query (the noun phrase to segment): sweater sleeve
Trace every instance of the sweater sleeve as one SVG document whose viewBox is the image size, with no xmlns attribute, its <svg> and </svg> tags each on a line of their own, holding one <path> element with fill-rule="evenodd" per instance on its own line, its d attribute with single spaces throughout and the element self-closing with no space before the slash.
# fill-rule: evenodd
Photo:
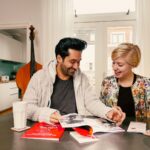
<svg viewBox="0 0 150 150">
<path fill-rule="evenodd" d="M 150 109 L 150 79 L 148 78 L 146 78 L 145 81 L 145 87 L 146 101 L 146 105 L 149 113 Z"/>
<path fill-rule="evenodd" d="M 108 89 L 107 82 L 106 83 L 105 78 L 102 82 L 101 86 L 100 95 L 100 100 L 105 104 L 106 104 L 105 100 L 106 102 L 106 98 L 108 93 Z"/>
<path fill-rule="evenodd" d="M 85 75 L 83 79 L 84 80 L 83 83 L 84 84 L 83 88 L 85 88 L 85 95 L 84 93 L 85 101 L 85 105 L 88 111 L 94 115 L 100 117 L 106 118 L 106 114 L 113 108 L 108 107 L 101 101 L 100 100 L 96 94 L 96 92 L 95 92 L 93 87 L 92 87 L 88 81 L 88 79 Z"/>
<path fill-rule="evenodd" d="M 23 100 L 27 102 L 27 118 L 34 121 L 41 121 L 48 122 L 50 121 L 50 117 L 52 113 L 53 113 L 58 110 L 49 108 L 48 106 L 47 108 L 47 103 L 45 99 L 42 98 L 41 93 L 42 91 L 40 89 L 40 82 L 38 81 L 39 77 L 38 78 L 38 73 L 34 74 L 29 83 L 24 96 L 23 99 Z"/>
</svg>

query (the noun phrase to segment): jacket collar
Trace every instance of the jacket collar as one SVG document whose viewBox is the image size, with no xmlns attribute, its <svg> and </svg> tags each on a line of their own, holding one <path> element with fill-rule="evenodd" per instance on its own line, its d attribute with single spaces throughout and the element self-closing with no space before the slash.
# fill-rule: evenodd
<svg viewBox="0 0 150 150">
<path fill-rule="evenodd" d="M 54 60 L 52 60 L 47 63 L 43 66 L 43 68 L 47 73 L 49 77 L 50 75 L 50 79 L 51 77 L 53 84 L 55 82 L 56 74 L 56 67 L 57 63 L 56 59 Z M 75 85 L 73 86 L 78 87 L 79 86 L 81 79 L 81 72 L 79 68 L 75 73 L 73 77 L 74 83 Z"/>
</svg>

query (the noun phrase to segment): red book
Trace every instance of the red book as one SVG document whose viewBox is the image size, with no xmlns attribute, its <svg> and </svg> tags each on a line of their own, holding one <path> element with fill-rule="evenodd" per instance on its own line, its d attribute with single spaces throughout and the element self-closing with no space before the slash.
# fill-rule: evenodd
<svg viewBox="0 0 150 150">
<path fill-rule="evenodd" d="M 53 140 L 59 140 L 62 136 L 64 132 L 64 128 L 62 128 L 60 124 L 49 124 L 42 122 L 38 122 L 40 123 L 36 123 L 22 135 L 22 138 L 37 139 Z"/>
<path fill-rule="evenodd" d="M 92 137 L 93 135 L 93 131 L 92 127 L 91 127 L 87 125 L 87 126 L 76 127 L 74 128 L 73 129 L 80 134 L 84 136 L 87 136 Z"/>
</svg>

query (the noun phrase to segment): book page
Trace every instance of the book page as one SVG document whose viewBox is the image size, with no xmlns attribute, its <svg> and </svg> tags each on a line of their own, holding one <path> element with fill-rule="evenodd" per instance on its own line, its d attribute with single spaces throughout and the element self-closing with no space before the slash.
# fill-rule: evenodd
<svg viewBox="0 0 150 150">
<path fill-rule="evenodd" d="M 85 118 L 85 120 L 86 124 L 87 124 L 92 127 L 93 131 L 93 133 L 104 132 L 112 132 L 110 133 L 119 132 L 124 132 L 125 130 L 120 127 L 116 126 L 111 125 L 113 124 L 105 123 L 104 123 L 100 120 L 102 119 L 97 118 L 95 119 L 89 118 Z"/>
<path fill-rule="evenodd" d="M 131 121 L 127 130 L 127 132 L 131 132 L 140 133 L 145 133 L 146 129 L 146 123 L 141 122 L 137 122 Z"/>
</svg>

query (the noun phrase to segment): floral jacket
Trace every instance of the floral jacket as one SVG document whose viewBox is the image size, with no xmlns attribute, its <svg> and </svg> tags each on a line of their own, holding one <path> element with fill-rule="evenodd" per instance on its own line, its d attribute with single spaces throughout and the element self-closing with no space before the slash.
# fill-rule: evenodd
<svg viewBox="0 0 150 150">
<path fill-rule="evenodd" d="M 142 116 L 146 117 L 146 116 L 150 117 L 150 79 L 139 75 L 136 75 L 136 80 L 134 84 L 133 84 L 131 88 L 134 101 L 135 107 L 135 113 L 137 117 L 142 117 Z M 119 91 L 119 87 L 116 80 L 115 76 L 109 76 L 104 79 L 102 83 L 100 95 L 100 100 L 108 106 L 113 106 L 117 105 Z"/>
</svg>

